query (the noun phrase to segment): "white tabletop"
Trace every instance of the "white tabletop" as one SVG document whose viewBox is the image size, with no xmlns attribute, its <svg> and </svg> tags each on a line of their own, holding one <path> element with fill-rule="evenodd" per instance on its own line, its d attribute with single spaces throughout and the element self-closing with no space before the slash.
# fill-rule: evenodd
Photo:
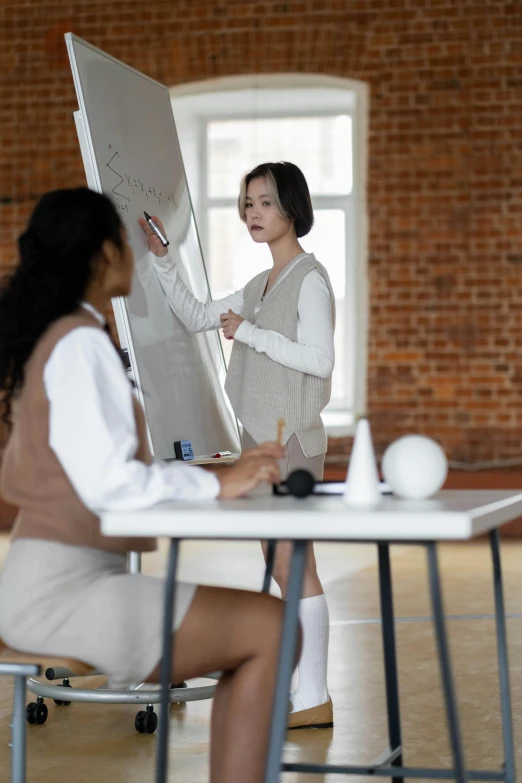
<svg viewBox="0 0 522 783">
<path fill-rule="evenodd" d="M 368 510 L 354 508 L 346 504 L 342 496 L 312 496 L 304 500 L 287 497 L 264 496 L 227 501 L 186 502 L 162 504 L 142 510 L 102 514 L 102 532 L 108 536 L 155 536 L 185 539 L 257 539 L 261 538 L 354 541 L 394 541 L 465 540 L 489 531 L 522 515 L 522 492 L 499 490 L 445 490 L 428 500 L 415 501 L 384 497 L 378 506 Z"/>
</svg>

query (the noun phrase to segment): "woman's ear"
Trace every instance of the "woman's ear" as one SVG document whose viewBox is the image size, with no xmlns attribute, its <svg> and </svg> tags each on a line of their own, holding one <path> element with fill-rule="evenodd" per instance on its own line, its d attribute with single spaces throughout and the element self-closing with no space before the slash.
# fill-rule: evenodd
<svg viewBox="0 0 522 783">
<path fill-rule="evenodd" d="M 117 266 L 118 260 L 121 253 L 112 240 L 106 239 L 102 244 L 95 259 L 94 264 L 93 276 L 97 283 L 103 285 L 108 273 Z"/>
<path fill-rule="evenodd" d="M 105 239 L 101 247 L 100 255 L 106 266 L 115 267 L 121 259 L 122 252 L 111 239 Z"/>
</svg>

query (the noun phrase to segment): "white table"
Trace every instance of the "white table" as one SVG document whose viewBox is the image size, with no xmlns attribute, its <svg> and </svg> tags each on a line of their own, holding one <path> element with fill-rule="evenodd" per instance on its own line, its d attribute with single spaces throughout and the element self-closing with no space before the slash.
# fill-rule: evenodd
<svg viewBox="0 0 522 783">
<path fill-rule="evenodd" d="M 449 490 L 425 501 L 407 501 L 385 496 L 380 505 L 370 510 L 362 510 L 347 506 L 340 496 L 312 496 L 304 500 L 269 495 L 232 501 L 212 501 L 193 503 L 168 503 L 141 511 L 109 513 L 102 516 L 102 532 L 110 536 L 163 536 L 171 539 L 166 588 L 162 677 L 163 694 L 156 782 L 166 783 L 167 764 L 168 714 L 172 634 L 173 597 L 179 541 L 183 539 L 255 539 L 290 540 L 294 541 L 265 782 L 276 783 L 282 770 L 318 773 L 356 774 L 381 777 L 451 779 L 463 783 L 467 780 L 494 780 L 516 783 L 504 606 L 500 561 L 498 528 L 522 514 L 522 492 L 490 490 Z M 298 623 L 298 604 L 302 589 L 308 541 L 371 542 L 378 546 L 380 591 L 389 741 L 389 750 L 371 765 L 281 764 L 286 728 L 288 697 L 292 672 Z M 465 764 L 446 631 L 437 555 L 437 541 L 464 541 L 485 533 L 489 534 L 493 563 L 498 658 L 505 764 L 499 770 L 468 770 Z M 432 607 L 453 758 L 453 769 L 408 768 L 403 765 L 389 545 L 395 541 L 426 546 Z"/>
</svg>

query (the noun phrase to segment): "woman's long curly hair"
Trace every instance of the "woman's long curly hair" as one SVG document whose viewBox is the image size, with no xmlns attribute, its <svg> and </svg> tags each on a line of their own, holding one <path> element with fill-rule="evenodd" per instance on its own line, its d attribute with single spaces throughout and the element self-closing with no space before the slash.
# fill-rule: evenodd
<svg viewBox="0 0 522 783">
<path fill-rule="evenodd" d="M 99 254 L 105 241 L 110 239 L 118 248 L 123 249 L 122 223 L 112 202 L 105 196 L 85 188 L 48 192 L 38 202 L 29 221 L 27 229 L 18 239 L 20 259 L 19 264 L 0 290 L 0 410 L 4 421 L 9 425 L 13 398 L 21 388 L 24 380 L 24 367 L 41 336 L 54 321 L 76 310 L 83 299 L 89 284 L 97 272 Z"/>
</svg>

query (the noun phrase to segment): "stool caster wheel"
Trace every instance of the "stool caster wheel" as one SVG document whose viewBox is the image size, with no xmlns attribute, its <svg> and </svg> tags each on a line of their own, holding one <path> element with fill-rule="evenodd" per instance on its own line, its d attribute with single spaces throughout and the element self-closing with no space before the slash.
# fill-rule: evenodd
<svg viewBox="0 0 522 783">
<path fill-rule="evenodd" d="M 157 715 L 153 710 L 153 706 L 147 706 L 146 710 L 138 712 L 135 719 L 135 728 L 138 733 L 153 734 L 156 730 L 158 723 L 158 719 Z"/>
<path fill-rule="evenodd" d="M 54 699 L 54 703 L 58 706 L 69 706 L 72 702 L 68 701 Z M 72 687 L 70 684 L 68 679 L 64 679 L 62 684 L 58 684 L 57 688 L 58 687 L 70 688 Z"/>
<path fill-rule="evenodd" d="M 37 702 L 32 702 L 27 705 L 25 715 L 27 723 L 34 725 L 42 725 L 46 722 L 48 714 L 48 709 L 41 697 L 38 697 Z"/>
</svg>

